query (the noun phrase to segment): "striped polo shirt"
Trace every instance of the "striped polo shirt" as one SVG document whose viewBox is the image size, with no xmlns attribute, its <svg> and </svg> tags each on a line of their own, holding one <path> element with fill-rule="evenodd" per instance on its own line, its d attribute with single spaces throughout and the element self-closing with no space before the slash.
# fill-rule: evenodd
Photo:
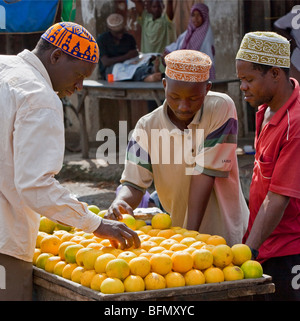
<svg viewBox="0 0 300 321">
<path fill-rule="evenodd" d="M 182 131 L 173 124 L 167 114 L 167 102 L 152 112 L 144 116 L 138 121 L 128 145 L 124 170 L 121 179 L 122 184 L 131 185 L 143 191 L 150 187 L 153 181 L 162 206 L 172 217 L 173 226 L 186 226 L 190 180 L 192 175 L 202 173 L 215 177 L 215 182 L 199 232 L 222 235 L 226 239 L 228 244 L 232 244 L 241 242 L 248 220 L 248 209 L 240 186 L 236 153 L 237 139 L 237 116 L 235 106 L 231 98 L 225 94 L 209 91 L 203 105 L 195 115 L 187 130 Z"/>
</svg>

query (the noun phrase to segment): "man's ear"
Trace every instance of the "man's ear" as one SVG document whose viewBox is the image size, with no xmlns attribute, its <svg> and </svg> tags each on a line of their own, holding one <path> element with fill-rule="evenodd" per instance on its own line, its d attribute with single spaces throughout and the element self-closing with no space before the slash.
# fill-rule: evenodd
<svg viewBox="0 0 300 321">
<path fill-rule="evenodd" d="M 206 93 L 208 93 L 212 86 L 212 82 L 210 81 L 208 81 L 206 87 Z"/>
<path fill-rule="evenodd" d="M 272 67 L 270 71 L 271 73 L 271 75 L 274 80 L 278 78 L 280 74 L 280 68 L 278 67 Z"/>
<path fill-rule="evenodd" d="M 60 48 L 57 48 L 53 50 L 50 56 L 50 60 L 51 64 L 55 64 L 60 60 L 63 55 L 64 54 Z"/>
</svg>

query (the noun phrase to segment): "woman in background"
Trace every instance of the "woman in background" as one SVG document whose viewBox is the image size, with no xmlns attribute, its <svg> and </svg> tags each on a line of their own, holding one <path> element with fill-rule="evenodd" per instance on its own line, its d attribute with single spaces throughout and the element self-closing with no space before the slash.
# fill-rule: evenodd
<svg viewBox="0 0 300 321">
<path fill-rule="evenodd" d="M 215 53 L 214 46 L 214 39 L 212 30 L 210 25 L 209 14 L 209 9 L 205 4 L 201 3 L 197 3 L 192 6 L 191 10 L 191 14 L 189 24 L 187 30 L 182 33 L 178 38 L 176 42 L 174 42 L 166 47 L 164 52 L 164 56 L 171 52 L 175 50 L 182 49 L 186 49 L 197 50 L 202 52 L 208 55 L 211 59 L 213 64 L 210 70 L 210 79 L 215 79 L 214 57 Z"/>
</svg>

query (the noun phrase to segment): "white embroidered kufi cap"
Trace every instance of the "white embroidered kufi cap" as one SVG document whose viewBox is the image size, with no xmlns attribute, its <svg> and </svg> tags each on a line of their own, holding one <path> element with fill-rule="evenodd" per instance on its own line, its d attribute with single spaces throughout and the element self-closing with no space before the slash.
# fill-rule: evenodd
<svg viewBox="0 0 300 321">
<path fill-rule="evenodd" d="M 250 62 L 272 66 L 284 68 L 290 68 L 290 44 L 288 40 L 284 37 L 274 32 L 248 32 L 244 37 L 242 41 L 238 52 L 235 59 L 238 59 Z"/>
</svg>

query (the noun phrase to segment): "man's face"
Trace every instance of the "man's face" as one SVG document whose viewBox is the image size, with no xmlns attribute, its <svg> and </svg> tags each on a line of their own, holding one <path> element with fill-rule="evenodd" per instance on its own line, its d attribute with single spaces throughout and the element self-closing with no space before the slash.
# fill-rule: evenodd
<svg viewBox="0 0 300 321">
<path fill-rule="evenodd" d="M 51 71 L 49 72 L 53 87 L 54 91 L 57 91 L 60 98 L 72 95 L 76 90 L 78 91 L 82 89 L 83 85 L 83 80 L 91 75 L 95 68 L 96 68 L 96 64 L 91 63 L 78 59 L 71 59 L 64 53 L 61 50 L 60 53 L 53 52 L 51 56 Z"/>
<path fill-rule="evenodd" d="M 253 63 L 241 60 L 237 60 L 236 65 L 237 77 L 241 80 L 240 88 L 244 95 L 244 100 L 248 102 L 252 107 L 257 107 L 263 104 L 270 104 L 274 96 L 274 89 L 273 85 L 274 81 L 272 78 L 271 69 L 264 74 L 261 70 L 257 70 L 253 68 Z"/>
<path fill-rule="evenodd" d="M 158 0 L 156 1 L 152 1 L 150 7 L 150 11 L 153 16 L 153 18 L 154 20 L 160 18 L 162 14 L 163 10 L 163 5 L 162 1 Z"/>
<path fill-rule="evenodd" d="M 171 120 L 174 119 L 178 121 L 186 123 L 190 123 L 195 115 L 199 110 L 202 106 L 207 93 L 211 87 L 211 82 L 189 82 L 179 81 L 167 78 L 163 80 L 163 82 L 165 89 L 165 93 L 168 106 L 171 111 Z"/>
<path fill-rule="evenodd" d="M 125 29 L 123 29 L 119 31 L 114 31 L 110 29 L 110 32 L 115 39 L 120 40 L 122 39 L 125 31 Z"/>
</svg>

